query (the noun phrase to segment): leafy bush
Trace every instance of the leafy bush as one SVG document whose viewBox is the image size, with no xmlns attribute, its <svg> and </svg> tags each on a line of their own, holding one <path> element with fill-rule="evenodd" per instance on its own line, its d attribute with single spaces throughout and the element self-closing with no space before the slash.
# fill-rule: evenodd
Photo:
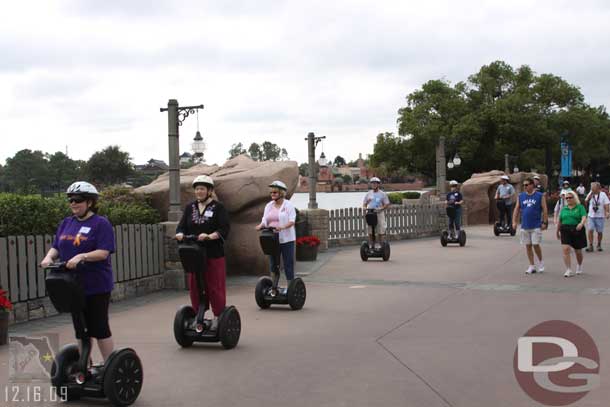
<svg viewBox="0 0 610 407">
<path fill-rule="evenodd" d="M 418 199 L 421 197 L 421 193 L 420 192 L 412 191 L 408 191 L 403 193 L 403 198 L 406 199 Z"/>
<path fill-rule="evenodd" d="M 403 194 L 399 192 L 391 192 L 387 194 L 391 204 L 398 204 L 398 205 L 402 204 Z"/>
<path fill-rule="evenodd" d="M 61 220 L 71 214 L 68 203 L 63 194 L 46 198 L 39 195 L 24 195 L 5 193 L 0 193 L 0 236 L 17 235 L 27 235 L 54 234 Z M 131 194 L 128 188 L 111 188 L 103 192 L 98 202 L 99 214 L 107 217 L 113 225 L 132 223 L 151 224 L 161 221 L 159 213 L 147 203 L 145 198 Z"/>
<path fill-rule="evenodd" d="M 0 236 L 15 235 L 21 235 L 54 233 L 59 223 L 62 219 L 70 214 L 68 203 L 65 199 L 57 197 L 48 198 L 44 198 L 38 195 L 24 195 L 5 193 L 0 193 Z"/>
</svg>

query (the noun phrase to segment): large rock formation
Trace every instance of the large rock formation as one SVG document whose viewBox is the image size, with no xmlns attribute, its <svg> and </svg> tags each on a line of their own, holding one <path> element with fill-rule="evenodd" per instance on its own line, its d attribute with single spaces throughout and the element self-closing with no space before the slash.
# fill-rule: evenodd
<svg viewBox="0 0 610 407">
<path fill-rule="evenodd" d="M 227 208 L 231 224 L 231 232 L 225 246 L 228 271 L 234 274 L 262 274 L 268 271 L 267 261 L 260 248 L 257 231 L 253 228 L 261 221 L 265 204 L 270 201 L 268 185 L 275 180 L 282 180 L 288 187 L 288 198 L 294 193 L 298 182 L 298 167 L 295 161 L 263 162 L 255 162 L 243 154 L 228 161 L 222 166 L 210 166 L 202 164 L 181 171 L 180 184 L 181 201 L 183 206 L 195 198 L 191 184 L 196 175 L 209 175 L 214 179 L 216 196 Z M 153 206 L 166 216 L 169 206 L 169 174 L 165 173 L 150 184 L 136 189 L 136 193 L 147 195 L 152 197 Z"/>
<path fill-rule="evenodd" d="M 485 173 L 473 174 L 471 178 L 463 183 L 461 189 L 467 208 L 468 224 L 490 224 L 495 222 L 498 217 L 498 213 L 494 199 L 497 188 L 500 183 L 500 177 L 505 174 L 503 171 L 495 170 Z M 510 178 L 510 182 L 515 188 L 517 194 L 522 191 L 522 182 L 527 178 L 536 175 L 540 176 L 542 185 L 546 188 L 548 183 L 546 175 L 527 172 L 517 172 L 519 173 L 508 174 Z"/>
</svg>

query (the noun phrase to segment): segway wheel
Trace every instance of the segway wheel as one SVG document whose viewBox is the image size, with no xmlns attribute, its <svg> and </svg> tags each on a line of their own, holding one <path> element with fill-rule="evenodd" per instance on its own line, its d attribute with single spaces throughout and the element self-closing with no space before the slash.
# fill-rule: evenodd
<svg viewBox="0 0 610 407">
<path fill-rule="evenodd" d="M 459 238 L 459 244 L 462 248 L 466 243 L 466 233 L 464 230 L 460 230 L 458 240 Z"/>
<path fill-rule="evenodd" d="M 116 406 L 128 406 L 134 403 L 138 396 L 141 390 L 143 382 L 143 369 L 140 359 L 134 350 L 126 348 L 122 350 L 111 358 L 105 370 L 104 379 L 104 391 L 105 395 L 112 404 Z"/>
<path fill-rule="evenodd" d="M 363 262 L 368 260 L 368 256 L 369 246 L 367 242 L 363 242 L 360 247 L 360 256 Z"/>
<path fill-rule="evenodd" d="M 291 281 L 287 291 L 288 302 L 290 306 L 293 310 L 300 310 L 304 306 L 306 299 L 306 288 L 304 283 L 301 278 L 296 278 Z"/>
<path fill-rule="evenodd" d="M 495 224 L 494 225 L 494 229 L 493 231 L 495 236 L 499 236 L 500 234 L 499 227 L 497 223 Z"/>
<path fill-rule="evenodd" d="M 174 334 L 176 342 L 182 347 L 190 347 L 194 341 L 185 335 L 185 331 L 187 326 L 187 323 L 196 317 L 196 313 L 192 307 L 187 305 L 183 305 L 176 313 L 174 320 Z"/>
<path fill-rule="evenodd" d="M 516 235 L 516 231 L 512 226 L 511 224 L 510 229 L 510 234 L 511 236 L 515 236 Z"/>
<path fill-rule="evenodd" d="M 388 242 L 384 242 L 383 245 L 383 252 L 382 257 L 383 261 L 388 261 L 390 257 L 390 245 Z"/>
<path fill-rule="evenodd" d="M 440 238 L 441 245 L 444 247 L 446 247 L 448 242 L 448 233 L 447 231 L 443 231 Z"/>
<path fill-rule="evenodd" d="M 260 278 L 257 283 L 255 290 L 255 299 L 257 304 L 261 309 L 265 309 L 269 308 L 271 304 L 265 300 L 265 293 L 273 286 L 273 282 L 271 278 L 265 276 Z"/>
<path fill-rule="evenodd" d="M 62 348 L 53 361 L 51 372 L 51 383 L 60 398 L 65 397 L 68 401 L 80 399 L 80 393 L 73 389 L 67 388 L 67 394 L 60 392 L 66 384 L 68 376 L 71 372 L 73 367 L 78 361 L 80 357 L 78 345 L 76 344 L 69 344 Z"/>
<path fill-rule="evenodd" d="M 241 332 L 241 321 L 239 311 L 233 306 L 228 306 L 222 313 L 219 322 L 219 336 L 222 346 L 226 349 L 231 349 L 238 345 Z"/>
</svg>

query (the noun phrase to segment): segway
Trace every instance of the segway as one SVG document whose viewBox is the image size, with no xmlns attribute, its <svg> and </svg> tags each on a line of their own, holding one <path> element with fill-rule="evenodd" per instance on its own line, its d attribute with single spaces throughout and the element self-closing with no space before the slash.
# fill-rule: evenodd
<svg viewBox="0 0 610 407">
<path fill-rule="evenodd" d="M 84 397 L 107 398 L 114 406 L 128 406 L 135 402 L 141 390 L 143 382 L 143 370 L 141 362 L 135 351 L 130 348 L 121 348 L 113 351 L 103 365 L 88 366 L 91 353 L 91 341 L 87 331 L 84 314 L 85 304 L 85 296 L 84 291 L 77 278 L 79 272 L 67 270 L 64 262 L 52 264 L 46 268 L 47 274 L 45 281 L 46 289 L 53 304 L 58 312 L 72 313 L 78 334 L 81 338 L 82 344 L 82 355 L 77 344 L 65 345 L 56 356 L 52 366 L 51 375 L 51 382 L 59 396 L 72 401 Z"/>
<path fill-rule="evenodd" d="M 441 233 L 440 241 L 442 246 L 445 247 L 449 244 L 459 244 L 462 248 L 466 243 L 466 233 L 463 229 L 459 231 L 458 235 L 455 234 L 455 230 L 451 230 L 447 229 Z M 455 219 L 456 208 L 449 205 L 446 209 L 447 216 L 451 219 Z"/>
<path fill-rule="evenodd" d="M 494 224 L 494 236 L 498 236 L 501 234 L 510 234 L 511 236 L 515 236 L 516 232 L 512 227 L 512 224 L 508 223 L 508 211 L 506 211 L 506 207 L 505 203 L 502 199 L 497 201 L 496 205 L 501 214 L 505 212 L 505 219 L 503 224 L 499 221 Z"/>
<path fill-rule="evenodd" d="M 302 278 L 296 277 L 293 279 L 285 290 L 278 286 L 280 275 L 280 251 L 279 234 L 272 228 L 262 228 L 259 240 L 262 249 L 265 255 L 273 256 L 274 262 L 273 279 L 267 276 L 261 277 L 258 281 L 255 288 L 255 299 L 258 306 L 262 309 L 267 309 L 273 304 L 288 304 L 292 310 L 299 310 L 304 306 L 306 299 L 306 288 Z"/>
<path fill-rule="evenodd" d="M 365 216 L 366 222 L 372 229 L 372 247 L 370 246 L 368 241 L 363 241 L 360 248 L 360 254 L 362 261 L 366 261 L 370 258 L 381 258 L 385 261 L 388 261 L 390 257 L 390 244 L 386 241 L 382 242 L 380 246 L 376 246 L 376 241 L 375 228 L 378 222 L 378 217 L 375 209 L 367 209 Z"/>
<path fill-rule="evenodd" d="M 239 311 L 233 306 L 229 306 L 224 309 L 219 317 L 217 329 L 212 329 L 212 320 L 203 318 L 208 309 L 207 288 L 202 273 L 206 272 L 206 250 L 195 235 L 186 235 L 178 245 L 178 251 L 181 262 L 186 273 L 194 273 L 198 289 L 199 307 L 196 312 L 190 305 L 182 305 L 175 314 L 173 330 L 176 342 L 182 347 L 189 347 L 195 342 L 220 342 L 225 349 L 234 348 L 238 343 L 241 331 L 241 321 Z"/>
</svg>

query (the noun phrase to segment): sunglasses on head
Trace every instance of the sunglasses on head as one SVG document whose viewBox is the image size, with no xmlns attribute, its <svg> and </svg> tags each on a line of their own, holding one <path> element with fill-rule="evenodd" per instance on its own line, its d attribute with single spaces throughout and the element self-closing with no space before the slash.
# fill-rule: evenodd
<svg viewBox="0 0 610 407">
<path fill-rule="evenodd" d="M 81 203 L 85 201 L 85 199 L 81 197 L 70 197 L 69 199 L 68 197 L 68 202 L 71 203 Z"/>
</svg>

